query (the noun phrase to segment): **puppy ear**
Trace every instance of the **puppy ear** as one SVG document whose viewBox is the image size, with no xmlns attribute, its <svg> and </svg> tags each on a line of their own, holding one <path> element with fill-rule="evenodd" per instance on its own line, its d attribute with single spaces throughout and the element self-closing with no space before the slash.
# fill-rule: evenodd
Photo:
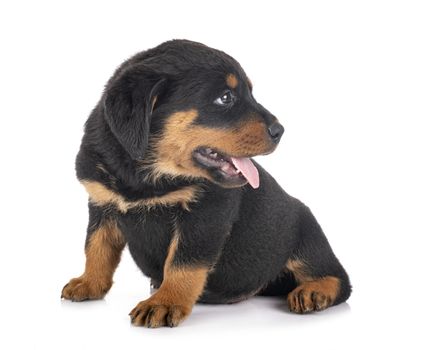
<svg viewBox="0 0 436 350">
<path fill-rule="evenodd" d="M 156 100 L 159 94 L 163 92 L 166 81 L 162 76 L 142 65 L 137 65 L 128 68 L 112 81 L 109 82 L 105 92 L 104 103 L 104 110 L 105 118 L 111 130 L 117 139 L 133 159 L 141 159 L 144 155 L 147 147 L 152 114 Z"/>
</svg>

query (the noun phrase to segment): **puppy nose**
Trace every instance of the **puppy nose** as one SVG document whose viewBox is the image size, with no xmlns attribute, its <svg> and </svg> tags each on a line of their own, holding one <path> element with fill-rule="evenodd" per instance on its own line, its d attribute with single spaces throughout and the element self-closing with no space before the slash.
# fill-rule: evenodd
<svg viewBox="0 0 436 350">
<path fill-rule="evenodd" d="M 276 143 L 278 143 L 284 131 L 284 127 L 279 123 L 277 122 L 275 122 L 268 127 L 268 132 L 271 137 L 273 142 Z"/>
</svg>

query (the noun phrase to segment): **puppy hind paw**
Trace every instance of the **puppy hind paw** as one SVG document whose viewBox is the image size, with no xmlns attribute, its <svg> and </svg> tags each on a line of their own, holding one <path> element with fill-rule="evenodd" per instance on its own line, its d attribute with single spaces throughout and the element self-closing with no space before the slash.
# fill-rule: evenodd
<svg viewBox="0 0 436 350">
<path fill-rule="evenodd" d="M 328 277 L 317 280 L 303 283 L 287 295 L 288 304 L 290 311 L 300 314 L 309 313 L 315 311 L 320 311 L 325 309 L 332 305 L 337 296 L 339 285 L 338 279 L 331 277 Z"/>
</svg>

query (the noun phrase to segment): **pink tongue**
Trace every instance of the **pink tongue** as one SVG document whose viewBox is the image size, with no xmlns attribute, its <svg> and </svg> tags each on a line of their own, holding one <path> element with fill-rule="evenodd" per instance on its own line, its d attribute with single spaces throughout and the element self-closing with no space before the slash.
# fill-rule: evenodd
<svg viewBox="0 0 436 350">
<path fill-rule="evenodd" d="M 233 163 L 237 170 L 239 170 L 246 179 L 251 186 L 255 189 L 259 187 L 259 176 L 258 171 L 257 169 L 249 158 L 237 158 L 231 157 L 231 159 Z"/>
</svg>

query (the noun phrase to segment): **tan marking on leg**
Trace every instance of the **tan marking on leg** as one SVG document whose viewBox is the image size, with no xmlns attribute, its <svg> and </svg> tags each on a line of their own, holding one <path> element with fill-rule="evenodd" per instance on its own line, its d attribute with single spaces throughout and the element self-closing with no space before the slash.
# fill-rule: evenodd
<svg viewBox="0 0 436 350">
<path fill-rule="evenodd" d="M 196 201 L 200 190 L 197 186 L 187 186 L 171 192 L 159 197 L 154 197 L 142 200 L 132 201 L 127 201 L 123 196 L 108 188 L 99 182 L 86 180 L 82 180 L 81 182 L 89 194 L 90 200 L 93 204 L 97 206 L 114 205 L 120 212 L 124 213 L 133 208 L 138 207 L 144 207 L 151 208 L 157 206 L 171 206 L 179 204 L 186 210 L 189 210 L 189 203 Z"/>
<path fill-rule="evenodd" d="M 332 305 L 337 298 L 340 288 L 340 281 L 337 277 L 328 276 L 318 279 L 304 282 L 287 295 L 288 305 L 291 311 L 298 313 L 306 313 L 314 311 L 320 311 Z"/>
<path fill-rule="evenodd" d="M 100 299 L 106 294 L 112 285 L 112 278 L 116 268 L 118 266 L 125 243 L 124 239 L 115 222 L 113 221 L 107 221 L 96 229 L 92 234 L 85 248 L 86 258 L 85 272 L 80 277 L 72 279 L 64 288 L 61 297 L 75 301 L 80 301 L 88 299 Z"/>
<path fill-rule="evenodd" d="M 172 300 L 176 304 L 194 304 L 202 293 L 204 285 L 206 281 L 207 275 L 209 269 L 206 267 L 182 267 L 172 266 L 179 239 L 178 234 L 171 242 L 168 255 L 165 263 L 164 272 L 164 280 L 159 290 L 166 296 L 160 298 L 162 299 L 168 298 L 168 300 Z"/>
<path fill-rule="evenodd" d="M 236 76 L 233 74 L 231 73 L 227 75 L 226 80 L 227 85 L 231 88 L 234 89 L 236 88 L 238 84 L 238 80 Z"/>
<path fill-rule="evenodd" d="M 139 303 L 130 313 L 131 319 L 133 324 L 139 326 L 147 326 L 153 328 L 163 326 L 176 326 L 190 314 L 193 306 L 201 294 L 207 279 L 208 271 L 208 267 L 190 267 L 186 266 L 180 267 L 173 265 L 174 256 L 178 245 L 179 237 L 176 233 L 169 247 L 168 253 L 164 268 L 164 278 L 162 284 L 156 293 L 146 300 Z"/>
</svg>

